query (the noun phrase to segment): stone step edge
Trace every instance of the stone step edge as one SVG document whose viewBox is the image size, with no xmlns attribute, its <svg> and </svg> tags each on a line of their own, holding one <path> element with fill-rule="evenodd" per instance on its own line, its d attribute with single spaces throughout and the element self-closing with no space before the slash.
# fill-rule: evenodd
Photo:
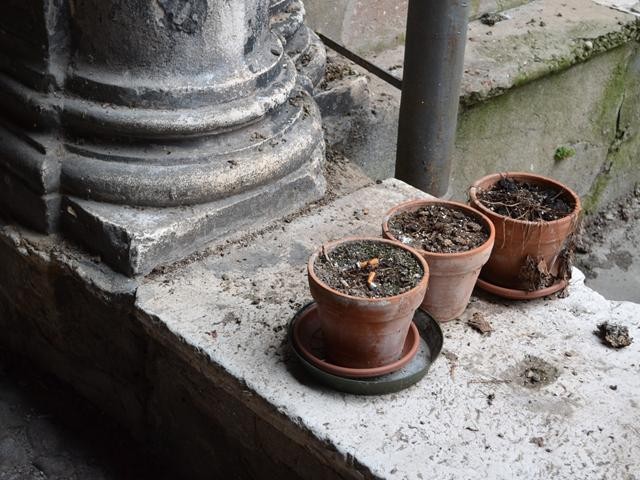
<svg viewBox="0 0 640 480">
<path fill-rule="evenodd" d="M 470 23 L 460 104 L 465 108 L 505 93 L 512 89 L 564 70 L 628 43 L 640 41 L 640 17 L 590 1 L 586 2 L 573 0 L 559 4 L 551 0 L 540 0 L 503 12 L 508 18 L 492 27 L 483 25 L 478 19 Z M 525 32 L 508 33 L 518 23 L 526 28 Z M 492 72 L 491 67 L 499 69 L 502 65 L 502 71 Z M 490 45 L 497 38 L 497 45 Z M 523 45 L 529 39 L 531 43 Z M 548 44 L 540 45 L 541 41 Z"/>
</svg>

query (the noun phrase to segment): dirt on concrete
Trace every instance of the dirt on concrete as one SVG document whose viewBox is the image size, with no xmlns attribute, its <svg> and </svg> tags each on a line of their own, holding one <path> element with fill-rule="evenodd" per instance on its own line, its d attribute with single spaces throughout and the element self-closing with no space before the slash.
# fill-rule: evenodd
<svg viewBox="0 0 640 480">
<path fill-rule="evenodd" d="M 627 347 L 632 343 L 633 339 L 630 337 L 628 327 L 622 325 L 614 324 L 608 322 L 600 323 L 594 332 L 601 340 L 603 344 L 615 349 Z"/>
<path fill-rule="evenodd" d="M 336 63 L 328 62 L 326 66 L 324 78 L 320 85 L 320 89 L 325 90 L 329 89 L 331 83 L 342 80 L 347 77 L 356 75 L 355 71 L 349 64 L 345 63 Z"/>
<path fill-rule="evenodd" d="M 557 368 L 548 362 L 535 356 L 527 355 L 524 360 L 524 361 L 519 364 L 518 383 L 527 388 L 540 388 L 548 385 L 554 382 L 559 376 L 559 372 Z"/>
<path fill-rule="evenodd" d="M 483 313 L 478 311 L 473 313 L 471 317 L 467 320 L 467 324 L 482 335 L 490 335 L 494 330 L 492 326 Z"/>
</svg>

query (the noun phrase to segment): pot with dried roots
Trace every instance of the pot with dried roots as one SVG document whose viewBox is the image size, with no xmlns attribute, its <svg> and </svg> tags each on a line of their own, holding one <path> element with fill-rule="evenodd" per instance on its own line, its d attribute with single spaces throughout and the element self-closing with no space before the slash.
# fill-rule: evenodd
<svg viewBox="0 0 640 480">
<path fill-rule="evenodd" d="M 553 179 L 531 173 L 507 172 L 488 175 L 474 182 L 469 191 L 470 205 L 488 217 L 495 226 L 495 244 L 489 260 L 483 268 L 477 285 L 492 293 L 512 299 L 525 299 L 538 298 L 565 289 L 571 274 L 571 258 L 573 254 L 573 236 L 580 223 L 581 203 L 577 194 L 567 186 Z"/>
</svg>

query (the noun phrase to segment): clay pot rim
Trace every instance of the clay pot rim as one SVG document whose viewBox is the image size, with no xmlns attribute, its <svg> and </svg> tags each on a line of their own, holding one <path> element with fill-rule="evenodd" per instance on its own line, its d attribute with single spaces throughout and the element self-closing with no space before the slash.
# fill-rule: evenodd
<svg viewBox="0 0 640 480">
<path fill-rule="evenodd" d="M 308 274 L 316 284 L 338 297 L 352 300 L 365 301 L 370 304 L 374 304 L 390 302 L 395 302 L 402 298 L 414 295 L 416 290 L 426 289 L 429 277 L 429 268 L 427 262 L 418 251 L 399 242 L 377 237 L 366 237 L 352 236 L 324 243 L 313 252 L 309 258 L 307 265 Z M 423 269 L 423 275 L 418 284 L 409 290 L 398 295 L 372 298 L 349 295 L 332 288 L 322 281 L 314 272 L 314 265 L 316 260 L 324 248 L 329 252 L 341 244 L 346 243 L 359 242 L 361 241 L 370 241 L 389 244 L 407 251 L 419 262 Z"/>
<path fill-rule="evenodd" d="M 572 189 L 560 182 L 551 178 L 533 173 L 527 172 L 500 172 L 487 175 L 473 182 L 469 190 L 470 203 L 476 208 L 486 215 L 496 217 L 506 222 L 510 222 L 526 226 L 555 225 L 572 222 L 581 211 L 581 202 L 579 197 Z M 506 177 L 526 180 L 528 179 L 535 180 L 539 183 L 546 183 L 568 194 L 574 203 L 574 207 L 572 211 L 565 216 L 555 220 L 549 221 L 539 221 L 535 222 L 524 220 L 515 219 L 495 212 L 487 207 L 478 199 L 476 194 L 479 189 L 481 184 L 486 183 L 493 185 L 499 180 Z"/>
<path fill-rule="evenodd" d="M 390 219 L 401 211 L 411 211 L 416 210 L 426 205 L 437 204 L 456 208 L 481 219 L 489 230 L 489 238 L 479 246 L 472 249 L 460 252 L 445 253 L 441 252 L 433 252 L 426 250 L 414 248 L 423 255 L 431 256 L 434 258 L 461 258 L 473 256 L 486 250 L 491 249 L 495 241 L 495 227 L 492 221 L 483 213 L 463 203 L 438 199 L 416 199 L 404 202 L 395 206 L 386 213 L 383 219 L 382 229 L 384 234 L 395 241 L 404 245 L 390 232 L 388 223 Z"/>
</svg>

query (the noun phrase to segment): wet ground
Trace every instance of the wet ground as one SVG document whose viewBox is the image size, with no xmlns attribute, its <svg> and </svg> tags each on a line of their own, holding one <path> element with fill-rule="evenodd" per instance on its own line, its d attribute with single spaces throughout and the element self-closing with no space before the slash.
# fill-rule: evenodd
<svg viewBox="0 0 640 480">
<path fill-rule="evenodd" d="M 9 365 L 0 350 L 0 480 L 29 480 L 33 479 L 62 480 L 140 480 L 166 478 L 159 474 L 155 461 L 143 453 L 140 448 L 126 433 L 64 385 L 25 366 Z"/>
<path fill-rule="evenodd" d="M 620 201 L 615 202 L 603 209 L 601 213 L 588 220 L 576 256 L 576 264 L 586 275 L 586 284 L 610 300 L 624 300 L 640 303 L 640 185 L 633 194 Z"/>
</svg>

